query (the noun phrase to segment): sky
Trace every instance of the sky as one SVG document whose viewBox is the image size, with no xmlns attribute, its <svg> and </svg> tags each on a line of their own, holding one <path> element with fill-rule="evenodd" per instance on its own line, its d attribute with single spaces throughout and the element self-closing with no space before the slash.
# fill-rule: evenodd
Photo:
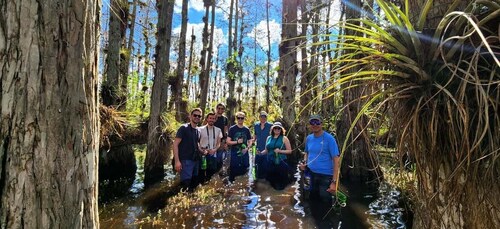
<svg viewBox="0 0 500 229">
<path fill-rule="evenodd" d="M 241 4 L 245 5 L 244 19 L 245 27 L 243 34 L 243 46 L 245 47 L 243 55 L 243 66 L 246 72 L 251 72 L 255 65 L 254 57 L 259 65 L 265 65 L 267 61 L 266 52 L 268 48 L 267 39 L 266 16 L 266 0 L 239 0 Z M 216 13 L 214 47 L 214 60 L 219 52 L 220 66 L 227 57 L 228 29 L 228 12 L 230 0 L 216 0 Z M 194 45 L 194 53 L 199 55 L 202 46 L 201 36 L 204 25 L 202 21 L 205 11 L 203 4 L 203 0 L 189 0 L 188 11 L 187 45 L 189 45 L 191 34 L 193 29 L 196 36 L 196 41 Z M 269 0 L 271 53 L 273 66 L 277 66 L 279 58 L 278 53 L 278 48 L 281 38 L 281 0 Z M 148 8 L 142 8 L 138 14 L 138 18 L 135 29 L 135 41 L 134 49 L 142 53 L 144 48 L 144 43 L 142 34 L 146 24 L 144 20 L 147 10 L 149 18 L 155 27 L 157 21 L 155 5 L 156 1 L 152 0 L 141 0 L 148 4 Z M 173 23 L 173 42 L 171 54 L 171 69 L 175 68 L 177 61 L 177 46 L 175 42 L 178 38 L 180 32 L 181 18 L 181 10 L 182 0 L 176 0 L 176 4 L 174 8 Z M 106 34 L 109 15 L 109 0 L 103 0 L 103 12 L 102 23 L 103 39 L 102 43 L 106 45 Z M 340 12 L 339 4 L 340 0 L 335 0 L 330 17 L 337 19 Z M 154 36 L 156 28 L 149 28 L 150 41 L 155 43 Z M 136 62 L 130 67 L 133 69 L 142 64 Z M 151 50 L 151 59 L 154 54 L 154 46 Z M 187 50 L 185 55 L 189 55 L 189 50 Z"/>
</svg>

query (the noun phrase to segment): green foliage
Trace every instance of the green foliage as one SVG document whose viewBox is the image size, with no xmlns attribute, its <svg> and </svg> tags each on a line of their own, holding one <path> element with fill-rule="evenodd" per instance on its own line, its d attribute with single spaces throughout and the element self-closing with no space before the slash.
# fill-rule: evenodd
<svg viewBox="0 0 500 229">
<path fill-rule="evenodd" d="M 376 14 L 374 19 L 354 19 L 343 22 L 342 27 L 355 32 L 359 35 L 337 35 L 337 40 L 332 40 L 333 47 L 330 51 L 339 52 L 339 57 L 331 62 L 340 78 L 331 81 L 329 88 L 335 89 L 342 85 L 347 85 L 344 89 L 359 87 L 365 88 L 370 92 L 358 99 L 364 103 L 348 132 L 348 137 L 353 131 L 357 121 L 366 116 L 370 123 L 392 128 L 398 135 L 397 147 L 401 155 L 409 153 L 415 161 L 417 177 L 426 179 L 424 184 L 435 187 L 443 185 L 438 194 L 446 197 L 449 203 L 464 197 L 463 193 L 457 193 L 455 187 L 464 183 L 479 184 L 496 179 L 500 173 L 500 166 L 494 166 L 500 156 L 500 115 L 498 101 L 500 101 L 500 62 L 498 58 L 500 47 L 498 25 L 495 19 L 500 11 L 500 1 L 471 1 L 463 11 L 454 11 L 459 1 L 452 2 L 448 15 L 444 16 L 437 27 L 422 29 L 429 14 L 429 4 L 420 12 L 412 12 L 420 15 L 415 24 L 411 21 L 407 10 L 403 11 L 395 5 L 385 0 L 375 0 L 382 13 Z M 440 177 L 443 173 L 445 178 L 433 176 L 439 172 Z M 345 140 L 343 150 L 350 143 Z M 446 179 L 445 185 L 439 179 Z M 420 200 L 428 201 L 425 196 Z M 392 118 L 383 118 L 384 115 Z"/>
</svg>

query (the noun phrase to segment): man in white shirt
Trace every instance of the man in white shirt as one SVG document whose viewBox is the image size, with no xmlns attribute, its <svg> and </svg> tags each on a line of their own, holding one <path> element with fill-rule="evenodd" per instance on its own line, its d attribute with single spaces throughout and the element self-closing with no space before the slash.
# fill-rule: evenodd
<svg viewBox="0 0 500 229">
<path fill-rule="evenodd" d="M 211 112 L 206 115 L 206 125 L 199 127 L 198 128 L 200 135 L 200 139 L 199 144 L 200 150 L 205 156 L 206 164 L 200 163 L 200 181 L 203 183 L 208 182 L 213 174 L 217 171 L 217 151 L 221 146 L 221 140 L 223 136 L 221 129 L 213 125 L 215 124 L 216 118 L 216 113 Z"/>
</svg>

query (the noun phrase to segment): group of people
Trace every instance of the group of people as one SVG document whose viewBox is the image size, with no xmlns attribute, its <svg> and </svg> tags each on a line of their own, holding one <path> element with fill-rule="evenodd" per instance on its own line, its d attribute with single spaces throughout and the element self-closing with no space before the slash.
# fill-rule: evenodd
<svg viewBox="0 0 500 229">
<path fill-rule="evenodd" d="M 190 122 L 182 125 L 177 131 L 173 146 L 175 169 L 179 173 L 182 187 L 191 191 L 199 183 L 208 181 L 212 175 L 221 169 L 227 153 L 229 149 L 229 181 L 234 183 L 235 177 L 246 174 L 250 164 L 250 154 L 253 144 L 256 144 L 255 161 L 255 173 L 257 180 L 266 179 L 276 190 L 281 190 L 286 187 L 290 170 L 286 156 L 291 154 L 292 150 L 290 142 L 286 135 L 286 130 L 280 122 L 271 123 L 267 121 L 267 114 L 264 110 L 259 113 L 259 121 L 253 125 L 254 132 L 253 137 L 249 128 L 244 125 L 246 114 L 240 111 L 235 114 L 236 124 L 229 127 L 229 119 L 223 115 L 225 110 L 224 104 L 220 103 L 216 105 L 216 112 L 209 112 L 205 117 L 205 125 L 199 126 L 202 116 L 202 110 L 198 108 L 191 110 L 189 118 Z M 337 143 L 333 135 L 323 130 L 322 119 L 319 115 L 312 115 L 309 119 L 309 128 L 312 133 L 306 137 L 303 161 L 298 165 L 301 170 L 308 174 L 310 190 L 310 200 L 331 203 L 331 195 L 335 193 L 337 189 L 339 173 L 339 151 Z"/>
</svg>

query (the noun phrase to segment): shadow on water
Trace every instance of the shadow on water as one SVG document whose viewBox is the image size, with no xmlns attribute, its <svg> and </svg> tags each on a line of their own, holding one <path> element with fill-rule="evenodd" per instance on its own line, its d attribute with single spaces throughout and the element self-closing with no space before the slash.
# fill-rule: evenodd
<svg viewBox="0 0 500 229">
<path fill-rule="evenodd" d="M 128 196 L 117 198 L 112 198 L 100 203 L 100 222 L 101 228 L 177 228 L 181 227 L 196 228 L 409 228 L 410 224 L 405 223 L 405 213 L 401 195 L 397 190 L 386 184 L 382 184 L 378 190 L 373 190 L 358 184 L 343 183 L 341 188 L 348 196 L 347 206 L 339 211 L 320 208 L 303 200 L 299 181 L 300 173 L 296 170 L 294 180 L 283 190 L 276 190 L 265 180 L 253 181 L 251 172 L 244 176 L 237 177 L 234 183 L 228 184 L 224 176 L 215 175 L 208 184 L 198 187 L 194 193 L 180 193 L 175 189 L 177 180 L 171 168 L 167 168 L 167 173 L 165 181 L 146 190 L 142 184 L 143 168 L 138 159 L 138 172 L 134 181 L 128 190 Z M 102 189 L 113 189 L 114 186 L 103 186 Z"/>
</svg>

